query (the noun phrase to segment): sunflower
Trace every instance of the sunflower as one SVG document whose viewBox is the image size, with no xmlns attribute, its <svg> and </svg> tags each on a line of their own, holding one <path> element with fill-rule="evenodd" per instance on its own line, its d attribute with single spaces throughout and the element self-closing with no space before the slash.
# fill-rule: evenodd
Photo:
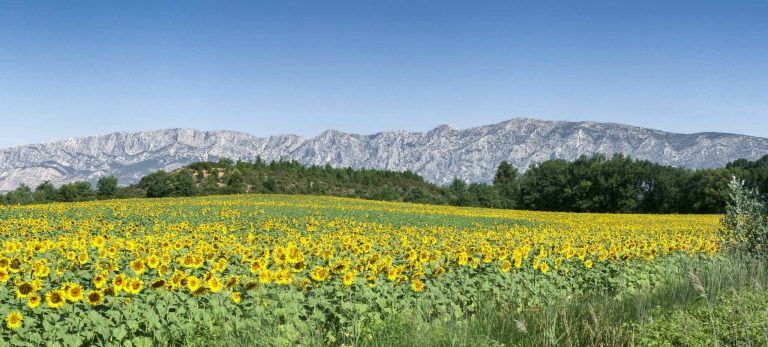
<svg viewBox="0 0 768 347">
<path fill-rule="evenodd" d="M 98 248 L 103 248 L 106 242 L 105 238 L 102 236 L 96 236 L 91 242 L 92 245 Z"/>
<path fill-rule="evenodd" d="M 312 282 L 309 278 L 304 277 L 300 277 L 296 282 L 296 286 L 300 289 L 306 289 L 310 286 Z"/>
<path fill-rule="evenodd" d="M 105 286 L 107 282 L 108 274 L 106 271 L 100 273 L 95 276 L 94 276 L 93 280 L 94 286 L 98 289 L 99 289 Z"/>
<path fill-rule="evenodd" d="M 588 260 L 584 261 L 584 265 L 587 269 L 591 269 L 593 265 L 593 263 L 591 259 L 586 259 Z"/>
<path fill-rule="evenodd" d="M 46 301 L 47 305 L 51 308 L 58 308 L 62 306 L 66 303 L 66 295 L 64 291 L 60 290 L 54 290 L 46 293 Z"/>
<path fill-rule="evenodd" d="M 164 279 L 158 278 L 151 283 L 150 286 L 151 289 L 156 290 L 164 287 L 166 283 L 166 282 Z"/>
<path fill-rule="evenodd" d="M 327 268 L 317 266 L 316 265 L 311 272 L 311 278 L 314 280 L 319 282 L 327 280 L 330 276 L 330 274 Z"/>
<path fill-rule="evenodd" d="M 37 307 L 41 304 L 42 300 L 41 296 L 37 293 L 33 293 L 29 295 L 27 299 L 27 303 L 28 307 L 32 308 L 36 308 Z"/>
<path fill-rule="evenodd" d="M 194 292 L 195 291 L 199 288 L 201 287 L 201 282 L 196 276 L 192 275 L 193 276 L 188 276 L 186 279 L 186 285 L 190 292 Z"/>
<path fill-rule="evenodd" d="M 270 283 L 270 282 L 272 279 L 272 273 L 267 269 L 263 269 L 259 274 L 259 282 L 264 283 Z"/>
<path fill-rule="evenodd" d="M 241 294 L 238 292 L 232 292 L 231 294 L 231 298 L 234 303 L 239 304 L 241 300 Z"/>
<path fill-rule="evenodd" d="M 249 270 L 251 273 L 255 273 L 265 268 L 265 265 L 263 260 L 259 259 L 260 260 L 256 260 L 250 263 Z"/>
<path fill-rule="evenodd" d="M 119 291 L 124 289 L 124 287 L 126 284 L 126 275 L 121 273 L 113 278 L 112 283 L 114 287 L 115 292 L 119 292 Z"/>
<path fill-rule="evenodd" d="M 184 272 L 183 272 L 176 270 L 173 274 L 170 279 L 171 284 L 175 286 L 181 286 L 186 285 L 186 278 L 188 275 Z"/>
<path fill-rule="evenodd" d="M 425 285 L 421 280 L 417 279 L 411 282 L 411 287 L 414 292 L 418 293 L 424 290 Z"/>
<path fill-rule="evenodd" d="M 346 272 L 343 276 L 343 284 L 344 286 L 348 286 L 354 283 L 354 282 L 356 275 L 354 272 Z"/>
<path fill-rule="evenodd" d="M 388 270 L 387 275 L 387 279 L 391 281 L 394 281 L 399 277 L 400 273 L 399 269 L 397 268 L 392 268 Z"/>
<path fill-rule="evenodd" d="M 136 277 L 129 279 L 128 281 L 125 289 L 129 294 L 136 295 L 140 293 L 143 288 L 144 284 L 144 283 L 140 278 Z"/>
<path fill-rule="evenodd" d="M 90 305 L 94 306 L 98 305 L 102 303 L 104 298 L 103 294 L 100 292 L 95 290 L 91 290 L 86 296 L 85 298 L 87 303 Z"/>
<path fill-rule="evenodd" d="M 254 281 L 250 281 L 246 283 L 244 287 L 246 291 L 247 290 L 252 290 L 258 287 L 258 282 Z"/>
<path fill-rule="evenodd" d="M 584 260 L 585 257 L 587 253 L 587 251 L 585 247 L 582 247 L 578 252 L 578 256 L 580 260 Z"/>
<path fill-rule="evenodd" d="M 43 264 L 38 264 L 40 265 L 35 265 L 33 272 L 34 277 L 47 277 L 50 273 L 50 269 L 47 265 Z"/>
<path fill-rule="evenodd" d="M 298 261 L 298 262 L 294 264 L 292 270 L 295 272 L 301 272 L 305 270 L 306 268 L 306 263 L 303 261 Z"/>
<path fill-rule="evenodd" d="M 223 288 L 223 282 L 217 277 L 212 277 L 211 279 L 207 281 L 208 287 L 210 288 L 211 292 L 216 293 L 222 290 Z"/>
<path fill-rule="evenodd" d="M 502 272 L 508 272 L 510 271 L 512 267 L 512 263 L 510 261 L 506 260 L 505 260 L 502 262 L 501 269 Z"/>
<path fill-rule="evenodd" d="M 7 327 L 13 330 L 14 330 L 18 329 L 21 325 L 23 321 L 23 315 L 18 311 L 12 311 L 5 317 L 6 325 Z"/>
<path fill-rule="evenodd" d="M 16 297 L 19 299 L 26 298 L 29 294 L 33 292 L 33 287 L 30 283 L 26 282 L 20 282 L 16 287 Z"/>
<path fill-rule="evenodd" d="M 84 292 L 83 288 L 79 284 L 73 283 L 71 283 L 66 291 L 67 296 L 67 300 L 71 301 L 72 302 L 77 302 L 81 300 L 82 300 Z"/>
<path fill-rule="evenodd" d="M 0 269 L 0 283 L 6 283 L 9 279 L 9 275 L 7 271 L 2 269 Z"/>
<path fill-rule="evenodd" d="M 21 269 L 21 261 L 17 258 L 13 258 L 10 262 L 8 268 L 12 273 L 18 273 Z"/>
<path fill-rule="evenodd" d="M 225 283 L 225 288 L 227 288 L 228 289 L 233 287 L 239 283 L 239 278 L 236 276 L 232 276 L 228 277 Z"/>
<path fill-rule="evenodd" d="M 131 262 L 130 261 L 130 266 L 136 275 L 140 275 L 144 273 L 146 269 L 144 262 L 140 259 L 138 259 Z"/>
<path fill-rule="evenodd" d="M 84 265 L 84 264 L 88 263 L 89 259 L 90 259 L 87 253 L 85 252 L 81 253 L 80 253 L 78 257 L 78 261 L 80 265 Z"/>
<path fill-rule="evenodd" d="M 205 286 L 200 286 L 195 290 L 191 292 L 191 295 L 197 297 L 195 296 L 200 296 L 204 295 L 208 292 L 208 288 L 204 287 Z"/>
<path fill-rule="evenodd" d="M 547 262 L 543 262 L 540 266 L 540 271 L 543 273 L 547 273 L 549 269 L 549 266 Z"/>
<path fill-rule="evenodd" d="M 112 287 L 107 287 L 103 290 L 103 294 L 106 296 L 116 296 L 116 292 L 114 288 Z"/>
<path fill-rule="evenodd" d="M 155 268 L 157 268 L 160 263 L 159 258 L 155 255 L 151 255 L 147 260 L 147 266 L 154 269 Z"/>
<path fill-rule="evenodd" d="M 469 260 L 469 257 L 467 253 L 465 252 L 461 252 L 458 257 L 458 262 L 457 260 L 458 265 L 463 266 L 467 264 Z"/>
<path fill-rule="evenodd" d="M 293 282 L 293 278 L 292 273 L 287 268 L 273 273 L 273 281 L 278 284 L 283 285 L 289 285 Z"/>
</svg>

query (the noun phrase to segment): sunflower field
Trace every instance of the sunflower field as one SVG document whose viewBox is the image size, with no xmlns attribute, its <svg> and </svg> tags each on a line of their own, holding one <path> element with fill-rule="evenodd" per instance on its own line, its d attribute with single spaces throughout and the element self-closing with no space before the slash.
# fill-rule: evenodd
<svg viewBox="0 0 768 347">
<path fill-rule="evenodd" d="M 216 197 L 122 200 L 79 203 L 0 207 L 0 340 L 3 344 L 35 346 L 121 345 L 126 346 L 187 345 L 216 335 L 235 345 L 253 344 L 256 338 L 269 345 L 358 345 L 371 338 L 370 329 L 395 314 L 416 314 L 430 319 L 448 321 L 472 315 L 483 301 L 493 298 L 519 311 L 554 298 L 565 298 L 591 293 L 614 297 L 652 289 L 664 284 L 675 265 L 690 259 L 717 257 L 726 238 L 715 215 L 631 215 L 556 213 L 449 207 L 312 196 L 243 195 Z"/>
</svg>

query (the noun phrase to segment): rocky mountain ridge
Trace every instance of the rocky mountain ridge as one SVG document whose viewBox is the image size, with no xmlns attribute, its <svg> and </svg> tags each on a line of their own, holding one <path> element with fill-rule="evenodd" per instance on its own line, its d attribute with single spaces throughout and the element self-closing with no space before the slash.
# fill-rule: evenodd
<svg viewBox="0 0 768 347">
<path fill-rule="evenodd" d="M 490 181 L 499 163 L 504 159 L 522 170 L 534 163 L 557 158 L 572 160 L 582 154 L 603 153 L 608 154 L 621 153 L 663 164 L 694 168 L 718 167 L 738 158 L 756 159 L 768 152 L 768 139 L 734 134 L 714 133 L 679 134 L 613 123 L 549 121 L 527 118 L 516 118 L 501 123 L 459 130 L 444 124 L 427 132 L 390 131 L 369 135 L 353 134 L 329 130 L 309 139 L 294 135 L 281 135 L 258 137 L 236 131 L 202 131 L 190 129 L 172 129 L 72 138 L 59 141 L 0 149 L 0 191 L 14 189 L 22 183 L 34 187 L 47 179 L 56 185 L 79 180 L 94 181 L 103 176 L 113 174 L 117 176 L 121 184 L 133 183 L 146 174 L 158 170 L 172 170 L 195 161 L 216 160 L 222 157 L 234 159 L 253 160 L 258 156 L 265 160 L 296 160 L 304 164 L 359 167 L 393 170 L 411 170 L 436 183 L 445 184 L 457 177 L 470 181 Z"/>
</svg>

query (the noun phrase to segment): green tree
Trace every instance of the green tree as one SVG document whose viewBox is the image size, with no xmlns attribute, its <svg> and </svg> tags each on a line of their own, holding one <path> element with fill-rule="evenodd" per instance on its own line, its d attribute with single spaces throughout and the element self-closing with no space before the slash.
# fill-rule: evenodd
<svg viewBox="0 0 768 347">
<path fill-rule="evenodd" d="M 138 186 L 142 188 L 146 191 L 146 196 L 150 198 L 165 197 L 171 196 L 173 190 L 173 186 L 169 174 L 162 170 L 151 174 L 144 177 L 139 181 Z"/>
<path fill-rule="evenodd" d="M 226 186 L 224 190 L 225 194 L 238 194 L 245 193 L 246 187 L 243 175 L 241 171 L 237 169 L 234 169 L 229 172 L 225 178 L 225 182 Z"/>
<path fill-rule="evenodd" d="M 110 199 L 115 198 L 118 190 L 118 180 L 115 176 L 111 175 L 104 177 L 100 178 L 97 183 L 97 190 L 96 194 L 99 199 Z"/>
<path fill-rule="evenodd" d="M 498 192 L 499 200 L 501 207 L 512 209 L 517 207 L 517 202 L 519 198 L 518 173 L 518 170 L 512 166 L 507 160 L 501 162 L 493 179 L 493 185 Z"/>
<path fill-rule="evenodd" d="M 94 191 L 93 191 L 90 183 L 86 181 L 80 181 L 62 185 L 58 190 L 58 194 L 61 198 L 61 200 L 67 202 L 71 202 L 93 200 L 95 197 Z"/>
<path fill-rule="evenodd" d="M 12 191 L 7 193 L 5 197 L 6 203 L 11 204 L 29 204 L 34 202 L 33 195 L 31 188 L 25 184 L 21 184 L 18 188 Z"/>
<path fill-rule="evenodd" d="M 35 190 L 33 194 L 34 201 L 38 203 L 45 203 L 52 202 L 57 200 L 57 190 L 50 181 L 45 181 L 38 185 Z"/>
<path fill-rule="evenodd" d="M 174 196 L 183 196 L 187 197 L 191 196 L 195 196 L 199 194 L 199 190 L 196 183 L 191 171 L 184 169 L 172 175 L 172 190 L 171 194 Z"/>
<path fill-rule="evenodd" d="M 564 160 L 557 159 L 543 162 L 537 165 L 533 165 L 529 169 L 523 176 L 520 181 L 521 207 L 528 209 L 538 210 L 559 211 L 572 211 L 574 205 L 572 192 L 566 190 L 570 181 L 569 176 L 569 163 Z"/>
</svg>

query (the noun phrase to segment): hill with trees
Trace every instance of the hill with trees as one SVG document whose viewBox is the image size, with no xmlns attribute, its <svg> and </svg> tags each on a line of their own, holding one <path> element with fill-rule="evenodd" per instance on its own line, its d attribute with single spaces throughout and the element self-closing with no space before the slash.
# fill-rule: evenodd
<svg viewBox="0 0 768 347">
<path fill-rule="evenodd" d="M 414 202 L 432 204 L 553 211 L 642 213 L 721 213 L 727 204 L 729 179 L 734 176 L 762 192 L 768 192 L 768 154 L 755 161 L 742 159 L 731 162 L 722 168 L 695 170 L 662 165 L 617 154 L 609 157 L 597 154 L 590 156 L 581 156 L 574 161 L 550 160 L 535 164 L 521 174 L 506 160 L 499 165 L 491 183 L 468 183 L 458 178 L 446 186 L 438 186 L 409 171 L 400 172 L 381 170 L 337 168 L 329 166 L 305 166 L 296 161 L 273 161 L 268 163 L 260 159 L 250 162 L 221 159 L 217 162 L 197 162 L 171 172 L 159 171 L 145 176 L 136 184 L 120 187 L 114 176 L 100 178 L 94 189 L 86 180 L 57 186 L 45 181 L 34 189 L 24 185 L 0 197 L 0 202 L 7 204 L 23 204 L 140 197 L 154 198 L 227 194 L 268 193 L 326 195 L 392 201 Z"/>
</svg>

